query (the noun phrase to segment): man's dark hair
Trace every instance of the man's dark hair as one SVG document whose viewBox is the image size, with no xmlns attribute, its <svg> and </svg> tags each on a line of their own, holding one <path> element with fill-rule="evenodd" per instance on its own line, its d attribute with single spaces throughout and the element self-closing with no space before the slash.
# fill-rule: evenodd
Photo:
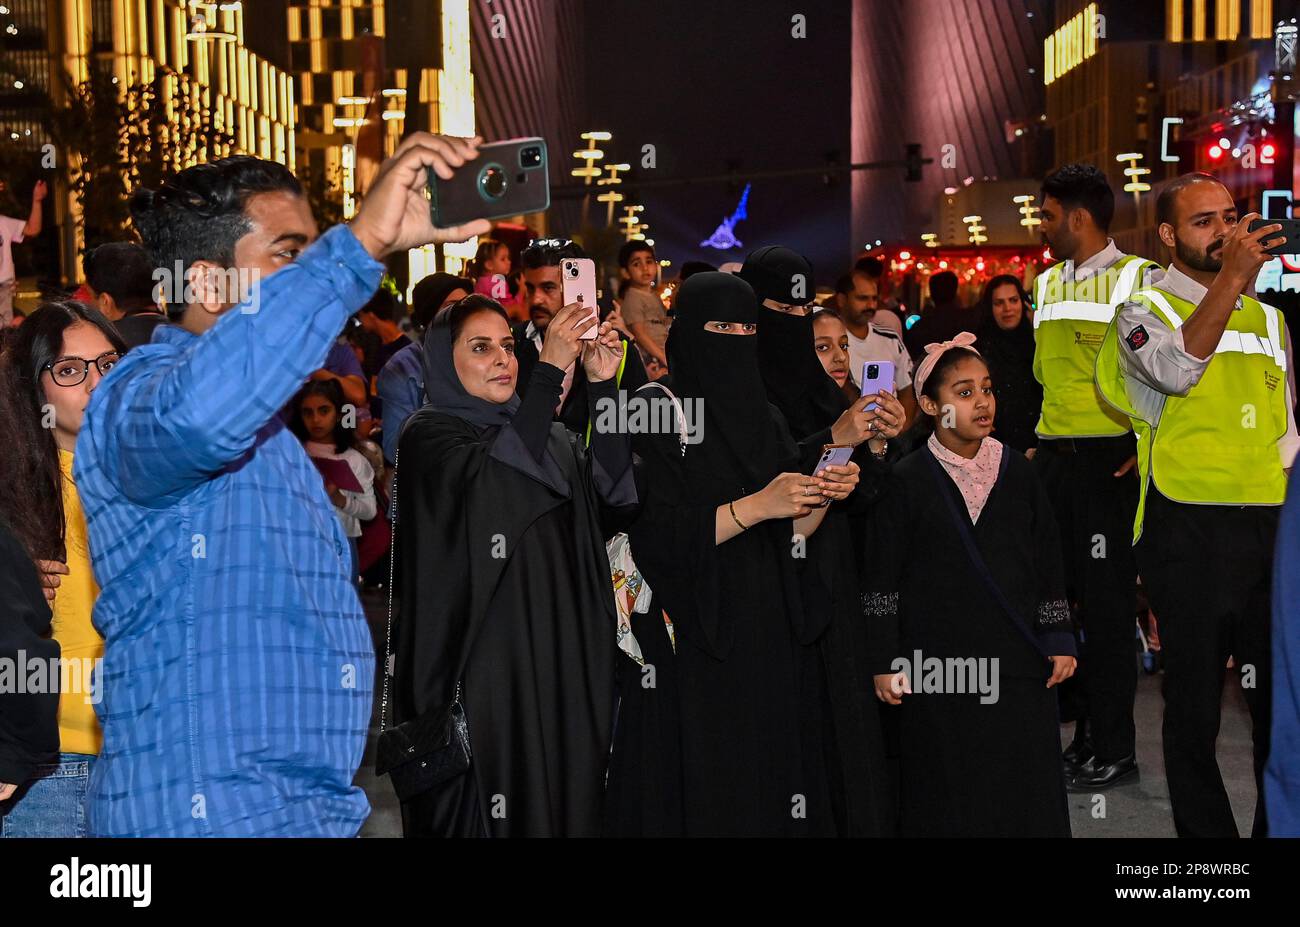
<svg viewBox="0 0 1300 927">
<path fill-rule="evenodd" d="M 1194 184 L 1202 182 L 1221 183 L 1217 178 L 1207 172 L 1190 172 L 1179 176 L 1171 181 L 1161 189 L 1156 202 L 1156 212 L 1157 224 L 1175 224 L 1177 215 L 1177 198 L 1181 191 Z"/>
<path fill-rule="evenodd" d="M 955 273 L 948 271 L 942 271 L 931 276 L 929 284 L 931 297 L 936 305 L 948 304 L 956 299 L 958 290 L 958 279 Z"/>
<path fill-rule="evenodd" d="M 583 258 L 587 257 L 585 251 L 576 243 L 570 240 L 549 239 L 532 240 L 521 252 L 521 264 L 524 269 L 536 269 L 544 267 L 559 266 L 561 259 Z"/>
<path fill-rule="evenodd" d="M 389 290 L 381 288 L 358 310 L 358 314 L 369 313 L 384 321 L 395 323 L 400 320 L 404 312 L 396 297 Z"/>
<path fill-rule="evenodd" d="M 100 245 L 87 254 L 83 260 L 83 270 L 89 287 L 96 293 L 108 293 L 122 311 L 154 307 L 154 265 L 148 251 L 139 244 L 127 242 L 113 242 Z"/>
<path fill-rule="evenodd" d="M 1043 182 L 1041 191 L 1044 196 L 1050 195 L 1057 200 L 1068 210 L 1081 208 L 1088 212 L 1099 230 L 1106 233 L 1113 217 L 1115 205 L 1114 194 L 1104 172 L 1092 164 L 1073 163 L 1064 166 L 1047 176 Z"/>
<path fill-rule="evenodd" d="M 854 287 L 853 280 L 853 274 L 845 274 L 838 278 L 834 287 L 834 293 L 841 295 L 847 295 L 851 293 Z"/>
<path fill-rule="evenodd" d="M 179 261 L 182 274 L 186 274 L 194 262 L 201 260 L 211 261 L 223 267 L 233 266 L 235 243 L 251 229 L 245 210 L 248 200 L 256 194 L 282 191 L 302 196 L 302 186 L 284 165 L 250 156 L 240 155 L 190 167 L 166 179 L 158 190 L 139 189 L 131 198 L 130 207 L 135 227 L 156 266 L 172 273 Z M 184 303 L 169 303 L 170 314 L 177 316 L 186 308 Z M 183 291 L 184 279 L 173 282 L 171 298 Z"/>
<path fill-rule="evenodd" d="M 618 261 L 620 268 L 626 268 L 634 255 L 640 252 L 649 252 L 652 256 L 656 253 L 654 247 L 643 240 L 632 240 L 625 243 L 620 248 L 618 254 Z"/>
<path fill-rule="evenodd" d="M 435 314 L 441 309 L 448 294 L 460 289 L 471 295 L 475 289 L 473 281 L 467 278 L 439 272 L 425 277 L 412 289 L 411 307 L 412 323 L 422 331 L 430 325 Z"/>
<path fill-rule="evenodd" d="M 878 258 L 873 256 L 869 256 L 858 259 L 854 265 L 854 272 L 863 274 L 877 280 L 883 276 L 884 272 L 884 267 L 883 262 Z"/>
<path fill-rule="evenodd" d="M 695 274 L 703 272 L 712 272 L 718 270 L 715 266 L 703 261 L 695 261 L 694 260 L 684 262 L 679 273 L 679 277 L 681 281 L 685 281 Z"/>
</svg>

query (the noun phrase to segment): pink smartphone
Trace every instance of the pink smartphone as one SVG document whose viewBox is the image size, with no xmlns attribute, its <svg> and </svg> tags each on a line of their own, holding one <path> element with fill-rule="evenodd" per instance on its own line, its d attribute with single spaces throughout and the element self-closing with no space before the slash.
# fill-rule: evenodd
<svg viewBox="0 0 1300 927">
<path fill-rule="evenodd" d="M 812 472 L 813 476 L 831 466 L 845 466 L 849 463 L 855 448 L 851 445 L 824 445 L 822 456 Z"/>
<path fill-rule="evenodd" d="M 599 320 L 598 295 L 596 284 L 596 273 L 594 261 L 588 258 L 567 258 L 561 260 L 562 294 L 564 306 L 580 301 L 591 311 L 583 319 L 592 318 Z M 593 326 L 581 336 L 586 340 L 594 340 L 597 336 L 598 326 Z"/>
<path fill-rule="evenodd" d="M 885 361 L 868 361 L 864 363 L 860 396 L 884 392 L 894 393 L 895 381 L 895 370 L 893 362 Z M 865 411 L 870 411 L 876 409 L 876 403 L 872 402 L 867 405 Z"/>
</svg>

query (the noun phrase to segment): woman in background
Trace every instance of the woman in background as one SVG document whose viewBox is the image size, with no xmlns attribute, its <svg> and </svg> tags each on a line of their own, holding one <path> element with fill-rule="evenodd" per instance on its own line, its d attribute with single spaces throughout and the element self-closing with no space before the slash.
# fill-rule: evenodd
<svg viewBox="0 0 1300 927">
<path fill-rule="evenodd" d="M 978 308 L 981 321 L 976 346 L 989 368 L 994 385 L 997 402 L 994 432 L 1000 442 L 1023 453 L 1037 446 L 1036 426 L 1041 412 L 1043 390 L 1032 372 L 1035 344 L 1028 297 L 1018 278 L 1011 275 L 1000 275 L 993 278 L 984 288 Z"/>
<path fill-rule="evenodd" d="M 27 319 L 4 357 L 3 386 L 15 403 L 17 432 L 7 435 L 13 446 L 4 456 L 5 484 L 14 479 L 33 493 L 25 503 L 8 492 L 0 496 L 5 511 L 0 512 L 11 524 L 20 523 L 19 509 L 28 504 L 38 513 L 39 534 L 29 542 L 46 585 L 53 593 L 52 634 L 69 668 L 70 685 L 60 692 L 58 710 L 59 762 L 39 766 L 30 780 L 3 806 L 5 836 L 85 836 L 83 804 L 93 764 L 102 742 L 90 686 L 90 672 L 103 654 L 103 642 L 92 623 L 92 610 L 99 591 L 92 571 L 85 521 L 73 477 L 75 444 L 85 410 L 96 387 L 127 348 L 110 322 L 95 309 L 71 301 L 46 303 Z"/>
</svg>

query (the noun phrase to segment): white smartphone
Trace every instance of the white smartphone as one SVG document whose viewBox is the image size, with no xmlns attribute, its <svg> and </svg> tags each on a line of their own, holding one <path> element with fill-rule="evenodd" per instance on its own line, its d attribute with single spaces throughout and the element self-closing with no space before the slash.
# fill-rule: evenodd
<svg viewBox="0 0 1300 927">
<path fill-rule="evenodd" d="M 864 363 L 861 385 L 860 396 L 884 392 L 894 393 L 895 383 L 895 370 L 893 362 L 885 361 L 868 361 Z M 867 404 L 865 411 L 873 411 L 876 407 L 876 402 Z"/>
<path fill-rule="evenodd" d="M 812 472 L 814 476 L 830 466 L 845 466 L 849 463 L 855 448 L 851 445 L 824 445 L 821 458 Z"/>
<path fill-rule="evenodd" d="M 581 300 L 584 306 L 589 308 L 589 313 L 582 319 L 594 318 L 599 321 L 598 294 L 596 286 L 596 273 L 594 260 L 587 258 L 566 258 L 561 260 L 562 294 L 563 304 L 568 305 Z M 590 328 L 581 337 L 587 340 L 593 340 L 597 337 L 598 325 Z"/>
</svg>

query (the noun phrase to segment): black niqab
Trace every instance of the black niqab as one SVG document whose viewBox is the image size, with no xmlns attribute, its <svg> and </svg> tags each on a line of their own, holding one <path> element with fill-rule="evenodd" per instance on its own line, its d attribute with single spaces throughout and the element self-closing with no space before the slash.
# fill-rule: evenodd
<svg viewBox="0 0 1300 927">
<path fill-rule="evenodd" d="M 782 412 L 795 439 L 801 440 L 832 425 L 845 409 L 843 393 L 826 372 L 816 355 L 812 316 L 781 312 L 762 306 L 762 300 L 769 299 L 788 305 L 806 304 L 813 279 L 813 270 L 809 261 L 790 249 L 780 246 L 767 246 L 748 255 L 740 274 L 754 288 L 758 315 L 758 354 L 759 368 L 769 401 Z"/>
</svg>

